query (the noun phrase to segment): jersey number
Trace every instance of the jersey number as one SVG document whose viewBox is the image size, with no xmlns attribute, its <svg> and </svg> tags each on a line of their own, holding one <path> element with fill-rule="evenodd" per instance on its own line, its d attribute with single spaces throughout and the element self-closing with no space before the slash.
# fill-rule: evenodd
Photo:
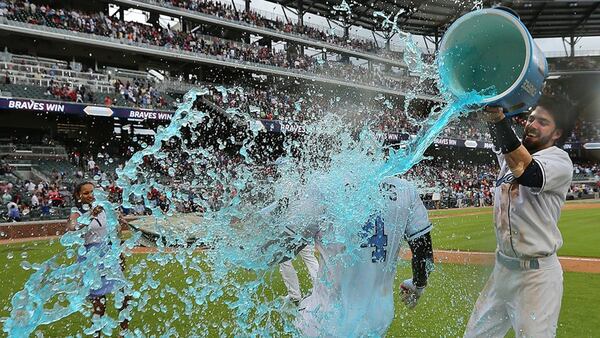
<svg viewBox="0 0 600 338">
<path fill-rule="evenodd" d="M 374 223 L 372 219 L 367 222 L 363 227 L 363 235 L 366 242 L 360 245 L 362 248 L 373 247 L 375 248 L 372 254 L 372 263 L 384 262 L 386 261 L 387 251 L 384 247 L 387 247 L 387 235 L 385 235 L 385 229 L 383 220 L 381 216 L 377 216 L 374 221 Z M 368 236 L 373 233 L 374 229 L 375 234 L 370 237 Z"/>
</svg>

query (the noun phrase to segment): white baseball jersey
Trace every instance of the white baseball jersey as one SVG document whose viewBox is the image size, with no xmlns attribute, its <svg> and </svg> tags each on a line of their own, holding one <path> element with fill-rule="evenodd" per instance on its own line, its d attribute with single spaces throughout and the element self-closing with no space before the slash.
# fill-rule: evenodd
<svg viewBox="0 0 600 338">
<path fill-rule="evenodd" d="M 498 155 L 500 170 L 495 189 L 494 216 L 496 231 L 498 250 L 508 256 L 522 258 L 545 257 L 554 254 L 562 245 L 563 241 L 557 225 L 561 210 L 571 183 L 573 166 L 568 154 L 555 146 L 553 146 L 532 154 L 533 160 L 539 164 L 543 173 L 543 184 L 541 188 L 532 188 L 521 185 L 516 181 L 507 164 L 502 154 Z"/>
<path fill-rule="evenodd" d="M 86 245 L 93 244 L 104 244 L 108 242 L 108 238 L 109 236 L 107 226 L 107 218 L 106 213 L 103 209 L 96 217 L 92 217 L 91 222 L 85 227 L 86 231 L 84 235 L 84 242 Z M 91 210 L 86 211 L 81 209 L 76 212 L 79 216 L 83 215 L 90 216 Z M 83 225 L 79 224 L 79 228 Z"/>
<path fill-rule="evenodd" d="M 296 325 L 303 336 L 314 337 L 346 337 L 379 336 L 384 335 L 394 317 L 393 285 L 400 247 L 403 242 L 422 236 L 431 230 L 431 224 L 428 219 L 426 210 L 415 188 L 407 181 L 397 178 L 388 178 L 381 184 L 390 193 L 383 210 L 366 223 L 361 234 L 363 242 L 356 255 L 345 254 L 346 248 L 343 244 L 333 243 L 324 243 L 318 233 L 315 243 L 319 254 L 319 269 L 312 294 L 301 302 Z"/>
</svg>

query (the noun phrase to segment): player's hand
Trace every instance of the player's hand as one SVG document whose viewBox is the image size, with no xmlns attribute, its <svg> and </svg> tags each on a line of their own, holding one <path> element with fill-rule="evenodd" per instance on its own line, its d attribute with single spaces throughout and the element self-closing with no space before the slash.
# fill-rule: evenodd
<svg viewBox="0 0 600 338">
<path fill-rule="evenodd" d="M 404 281 L 401 285 L 401 298 L 404 304 L 410 309 L 414 308 L 417 304 L 418 300 L 424 292 L 425 287 L 416 287 L 413 282 L 412 278 Z"/>
<path fill-rule="evenodd" d="M 495 123 L 499 122 L 503 119 L 505 118 L 504 111 L 502 107 L 492 106 L 487 106 L 477 115 L 481 116 L 481 119 L 489 123 Z"/>
</svg>

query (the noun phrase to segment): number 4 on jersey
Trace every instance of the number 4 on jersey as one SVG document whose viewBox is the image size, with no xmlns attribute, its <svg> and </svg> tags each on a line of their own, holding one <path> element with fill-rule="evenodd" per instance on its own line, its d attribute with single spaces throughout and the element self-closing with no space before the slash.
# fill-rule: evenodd
<svg viewBox="0 0 600 338">
<path fill-rule="evenodd" d="M 387 245 L 387 235 L 385 235 L 385 229 L 383 220 L 381 216 L 377 216 L 374 221 L 374 223 L 372 219 L 367 222 L 363 227 L 363 235 L 366 240 L 368 238 L 367 242 L 360 245 L 363 248 L 370 247 L 374 247 L 375 249 L 372 253 L 372 263 L 384 262 L 386 261 L 387 251 L 385 248 Z M 374 227 L 375 234 L 369 238 L 367 236 L 373 232 Z"/>
</svg>

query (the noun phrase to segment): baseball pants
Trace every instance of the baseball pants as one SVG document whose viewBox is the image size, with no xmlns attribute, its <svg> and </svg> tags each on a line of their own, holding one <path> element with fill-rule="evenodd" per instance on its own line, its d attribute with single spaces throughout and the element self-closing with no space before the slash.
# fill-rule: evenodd
<svg viewBox="0 0 600 338">
<path fill-rule="evenodd" d="M 302 297 L 297 273 L 292 264 L 292 260 L 285 261 L 279 265 L 281 275 L 288 291 L 288 296 L 294 300 L 300 300 Z M 318 265 L 318 261 L 314 254 L 315 249 L 313 245 L 308 245 L 300 251 L 298 255 L 300 256 L 306 265 L 313 285 L 317 277 Z"/>
<path fill-rule="evenodd" d="M 521 260 L 508 257 L 498 253 L 494 269 L 486 285 L 480 294 L 470 318 L 464 336 L 465 338 L 478 337 L 504 337 L 512 325 L 517 337 L 554 337 L 556 333 L 557 323 L 559 315 L 563 290 L 563 274 L 561 265 L 556 255 L 538 259 L 539 268 L 535 269 L 528 268 Z M 515 264 L 503 263 L 498 260 Z"/>
</svg>

